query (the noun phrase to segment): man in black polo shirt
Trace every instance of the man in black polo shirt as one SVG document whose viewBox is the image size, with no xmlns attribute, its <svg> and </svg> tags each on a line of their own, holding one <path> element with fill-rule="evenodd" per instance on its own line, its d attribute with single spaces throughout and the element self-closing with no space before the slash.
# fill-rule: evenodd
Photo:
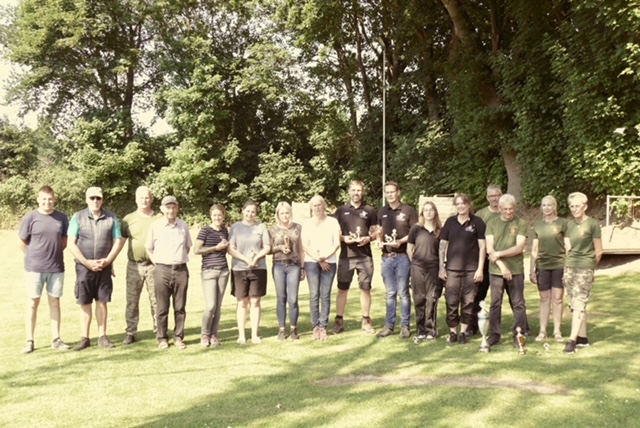
<svg viewBox="0 0 640 428">
<path fill-rule="evenodd" d="M 358 282 L 360 289 L 360 300 L 362 312 L 362 330 L 372 335 L 376 332 L 370 317 L 371 299 L 371 288 L 373 272 L 373 263 L 369 232 L 377 223 L 377 214 L 374 208 L 363 203 L 363 198 L 365 191 L 364 184 L 357 180 L 351 180 L 349 190 L 350 202 L 338 208 L 335 214 L 341 229 L 341 251 L 338 266 L 337 276 L 338 280 L 338 294 L 336 298 L 336 316 L 333 332 L 338 334 L 345 330 L 343 317 L 347 302 L 348 293 L 352 280 L 355 271 L 358 275 Z"/>
<path fill-rule="evenodd" d="M 411 299 L 409 289 L 410 261 L 406 252 L 409 231 L 412 225 L 418 222 L 418 215 L 414 208 L 400 202 L 400 188 L 396 182 L 390 181 L 385 183 L 384 190 L 388 204 L 379 211 L 378 220 L 382 230 L 377 243 L 382 246 L 382 275 L 386 290 L 386 324 L 384 329 L 376 336 L 380 338 L 394 334 L 396 318 L 397 297 L 400 296 L 401 306 L 401 328 L 400 337 L 406 339 L 410 337 L 411 307 Z"/>
</svg>

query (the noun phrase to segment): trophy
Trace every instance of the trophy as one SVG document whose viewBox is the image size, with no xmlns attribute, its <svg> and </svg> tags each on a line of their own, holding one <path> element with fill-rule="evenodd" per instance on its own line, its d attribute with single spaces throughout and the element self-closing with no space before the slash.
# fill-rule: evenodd
<svg viewBox="0 0 640 428">
<path fill-rule="evenodd" d="M 358 226 L 355 233 L 351 232 L 349 232 L 349 237 L 359 243 L 360 242 L 362 241 L 361 231 L 361 227 L 359 226 Z"/>
<path fill-rule="evenodd" d="M 290 250 L 290 238 L 286 232 L 283 236 L 284 247 L 283 252 L 288 253 Z"/>
<path fill-rule="evenodd" d="M 524 335 L 522 333 L 522 328 L 518 326 L 516 329 L 517 335 L 516 333 L 516 338 L 518 349 L 518 353 L 521 355 L 525 355 L 526 353 L 525 345 L 526 339 Z"/>
<path fill-rule="evenodd" d="M 486 308 L 486 301 L 481 301 L 478 305 L 482 308 L 478 313 L 478 325 L 480 333 L 482 336 L 482 341 L 479 350 L 481 352 L 487 353 L 490 352 L 490 347 L 487 340 L 487 335 L 489 324 L 489 314 Z"/>
<path fill-rule="evenodd" d="M 384 237 L 385 242 L 384 245 L 396 245 L 397 243 L 397 233 L 396 229 L 393 229 L 392 232 L 391 236 L 385 234 Z"/>
<path fill-rule="evenodd" d="M 253 269 L 255 260 L 254 260 L 257 254 L 252 248 L 249 253 L 249 257 L 251 261 L 250 265 L 249 263 L 249 268 L 252 269 Z M 256 265 L 257 267 L 257 264 Z"/>
</svg>

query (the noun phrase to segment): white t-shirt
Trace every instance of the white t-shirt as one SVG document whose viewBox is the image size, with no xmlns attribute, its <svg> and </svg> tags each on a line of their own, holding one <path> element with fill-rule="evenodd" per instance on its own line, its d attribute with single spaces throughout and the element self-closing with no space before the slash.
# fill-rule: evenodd
<svg viewBox="0 0 640 428">
<path fill-rule="evenodd" d="M 337 251 L 340 246 L 340 236 L 341 232 L 339 224 L 335 218 L 327 216 L 322 220 L 313 217 L 304 221 L 302 225 L 302 230 L 301 234 L 303 247 L 308 257 L 305 261 L 316 261 L 321 257 L 326 257 L 326 261 L 330 263 L 337 263 Z"/>
</svg>

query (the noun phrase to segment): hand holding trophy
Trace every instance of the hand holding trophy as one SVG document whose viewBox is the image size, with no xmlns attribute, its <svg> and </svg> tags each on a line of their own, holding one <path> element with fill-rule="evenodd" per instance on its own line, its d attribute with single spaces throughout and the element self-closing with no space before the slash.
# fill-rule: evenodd
<svg viewBox="0 0 640 428">
<path fill-rule="evenodd" d="M 290 253 L 291 249 L 290 244 L 290 239 L 288 235 L 288 234 L 285 233 L 283 237 L 283 240 L 284 244 L 282 250 L 283 253 L 286 254 Z"/>
<path fill-rule="evenodd" d="M 355 233 L 353 232 L 349 232 L 349 238 L 351 239 L 351 243 L 360 243 L 363 239 L 363 237 L 361 235 L 361 228 L 362 227 L 358 226 Z"/>
<path fill-rule="evenodd" d="M 391 247 L 396 247 L 398 246 L 397 241 L 397 230 L 393 228 L 391 236 L 385 234 L 384 237 L 384 241 L 385 239 L 384 245 L 393 246 Z"/>
</svg>

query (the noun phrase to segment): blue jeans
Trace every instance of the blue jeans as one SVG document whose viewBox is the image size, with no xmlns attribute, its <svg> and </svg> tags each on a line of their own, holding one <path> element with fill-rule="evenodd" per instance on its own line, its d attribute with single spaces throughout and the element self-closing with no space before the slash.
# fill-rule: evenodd
<svg viewBox="0 0 640 428">
<path fill-rule="evenodd" d="M 290 325 L 297 326 L 299 314 L 298 294 L 299 288 L 301 269 L 299 265 L 274 261 L 272 271 L 274 281 L 276 290 L 277 308 L 277 316 L 280 328 L 286 327 L 286 310 L 287 302 L 289 305 L 289 311 Z"/>
<path fill-rule="evenodd" d="M 315 262 L 305 262 L 305 267 L 308 285 L 309 285 L 311 322 L 314 327 L 326 328 L 328 324 L 331 300 L 331 288 L 336 272 L 336 263 L 330 263 L 331 269 L 327 272 L 322 270 L 319 263 Z"/>
<path fill-rule="evenodd" d="M 411 300 L 409 288 L 409 281 L 411 262 L 406 254 L 399 254 L 395 257 L 382 257 L 382 275 L 386 291 L 386 324 L 390 329 L 395 329 L 396 318 L 397 298 L 400 297 L 401 307 L 401 327 L 409 327 L 411 322 Z"/>
<path fill-rule="evenodd" d="M 201 335 L 217 336 L 220 322 L 221 312 L 221 307 L 229 276 L 229 271 L 227 267 L 223 269 L 204 269 L 201 273 L 203 293 L 205 302 L 205 309 L 203 314 Z"/>
</svg>

